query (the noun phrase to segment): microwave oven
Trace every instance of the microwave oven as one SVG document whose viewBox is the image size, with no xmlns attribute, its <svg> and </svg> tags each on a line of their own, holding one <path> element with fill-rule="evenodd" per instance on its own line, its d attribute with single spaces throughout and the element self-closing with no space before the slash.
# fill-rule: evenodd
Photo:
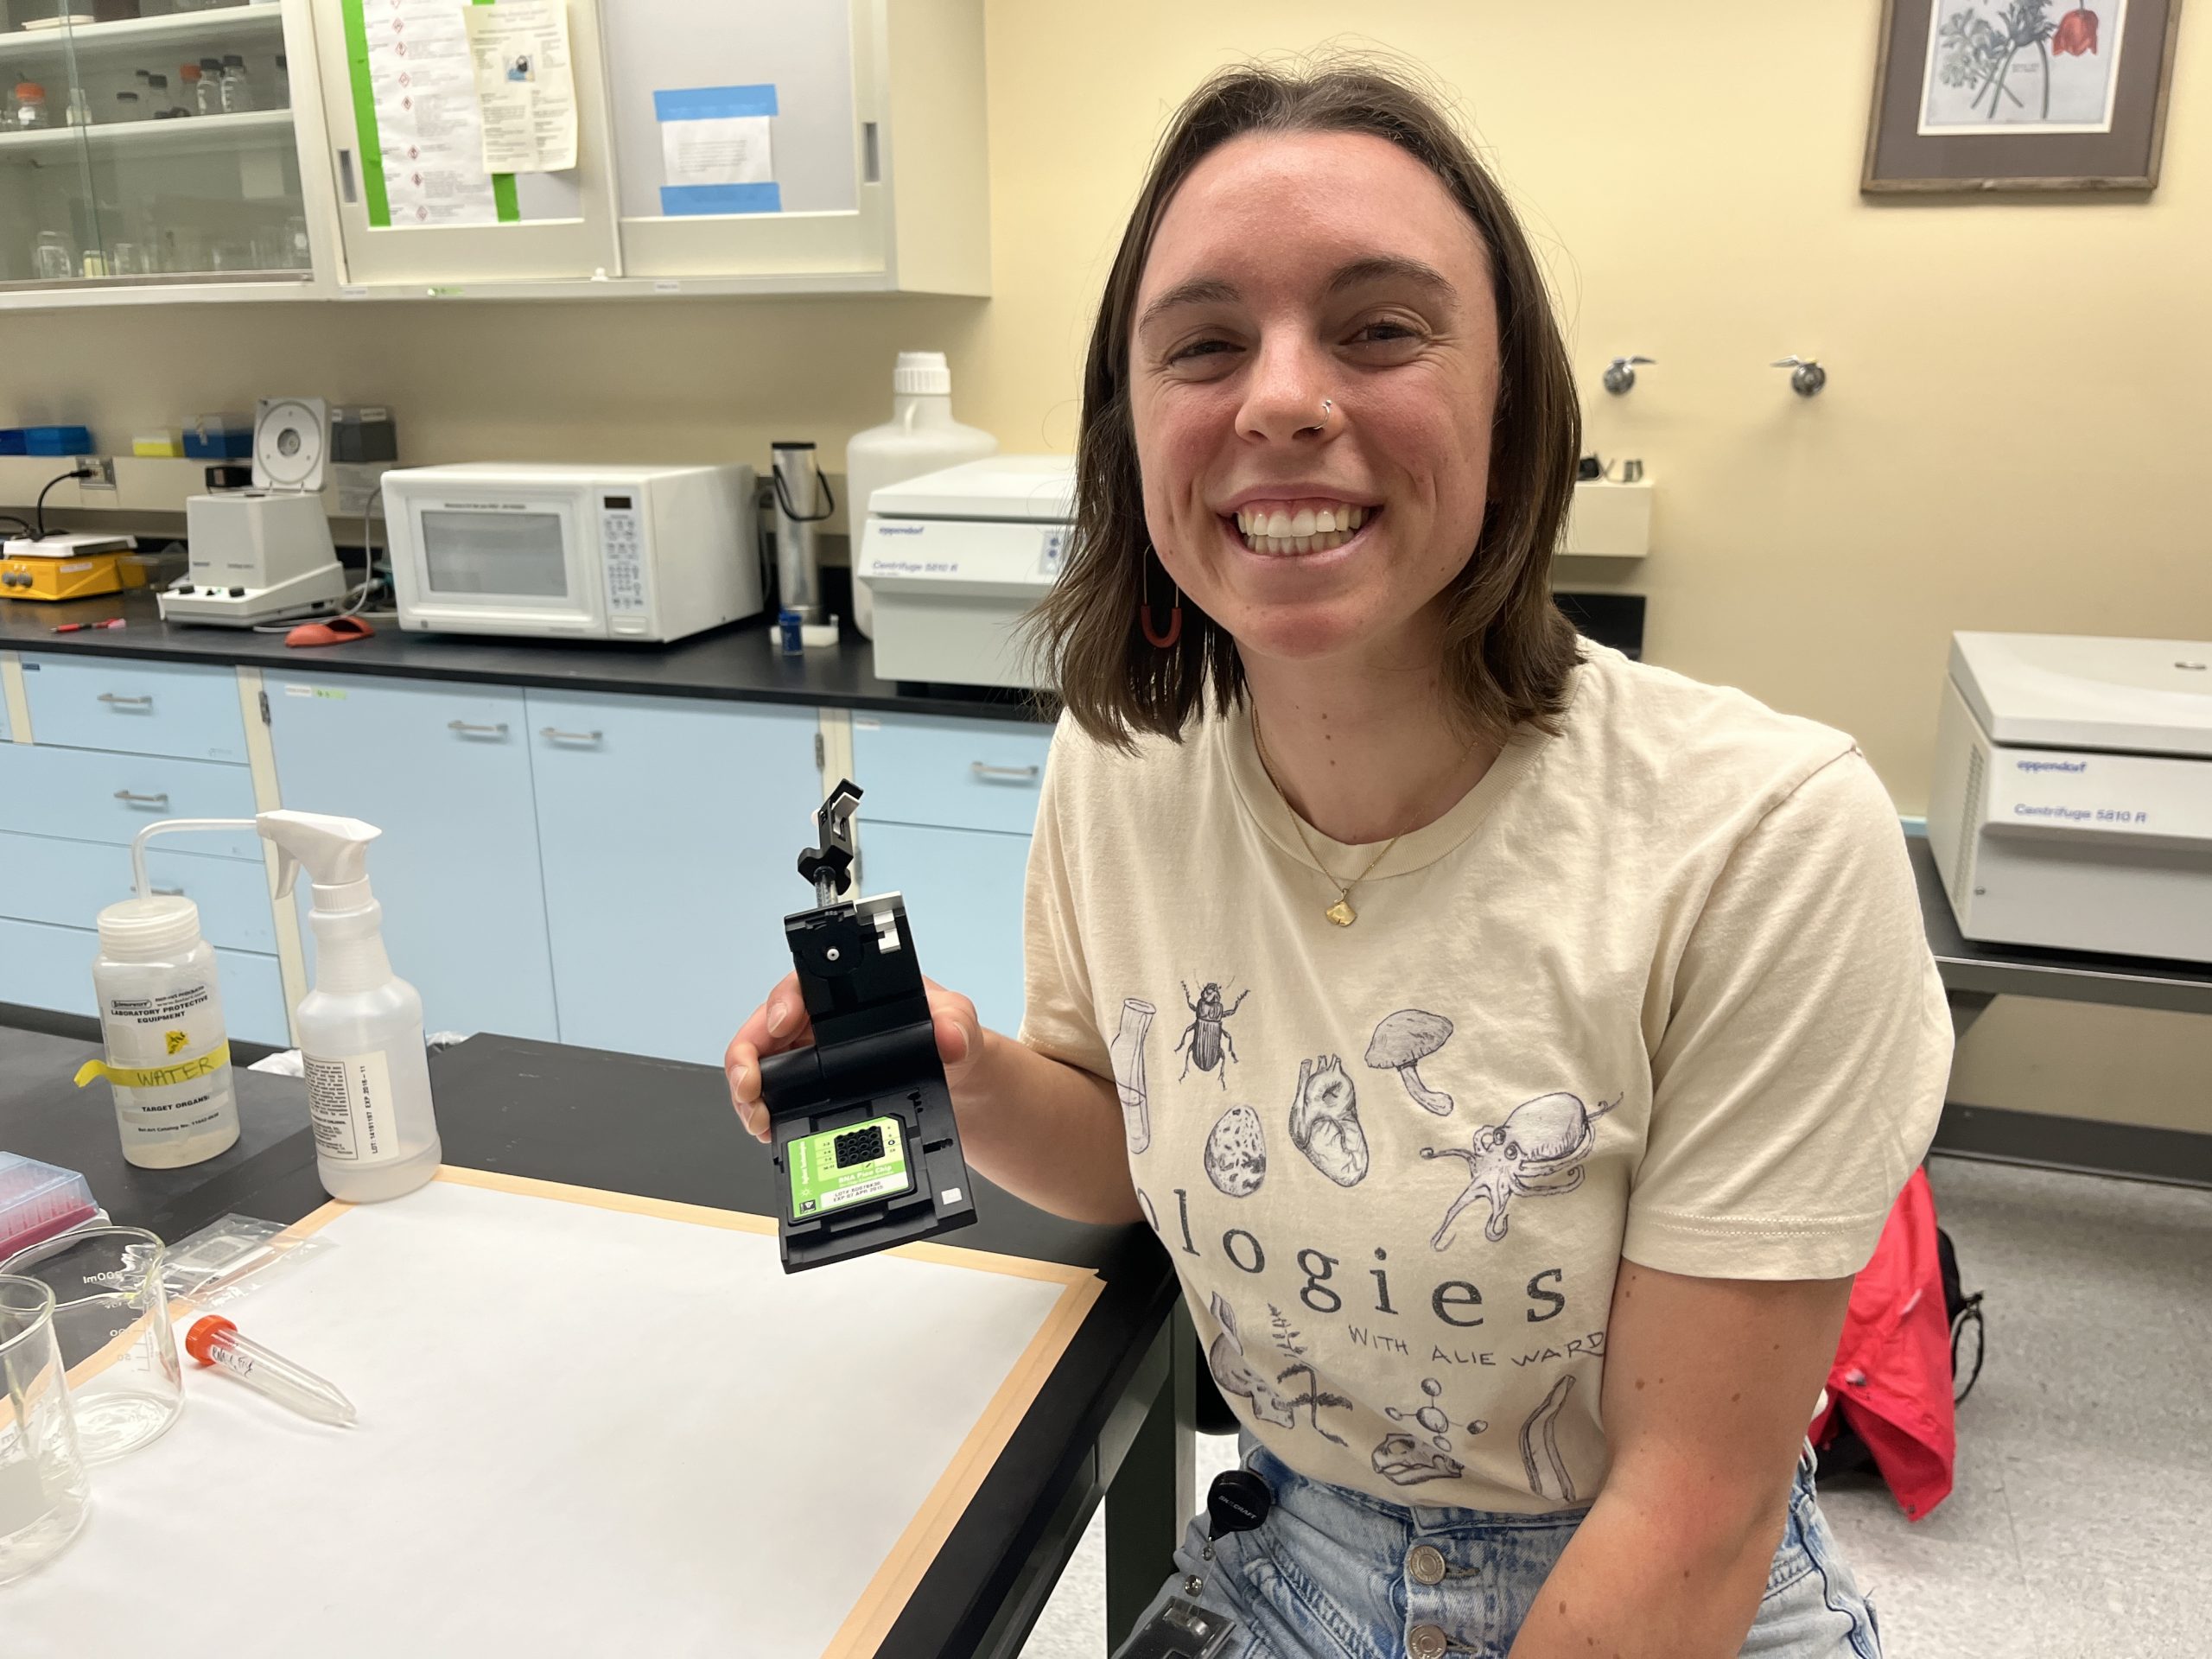
<svg viewBox="0 0 2212 1659">
<path fill-rule="evenodd" d="M 398 619 L 402 629 L 556 638 L 670 641 L 759 613 L 762 607 L 762 577 L 753 469 L 742 465 L 607 467 L 487 463 L 393 469 L 381 480 Z"/>
</svg>

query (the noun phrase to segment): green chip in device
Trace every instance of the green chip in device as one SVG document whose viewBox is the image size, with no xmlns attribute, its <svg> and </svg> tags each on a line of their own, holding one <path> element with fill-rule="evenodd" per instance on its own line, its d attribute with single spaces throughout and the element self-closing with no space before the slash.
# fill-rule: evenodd
<svg viewBox="0 0 2212 1659">
<path fill-rule="evenodd" d="M 902 1195 L 913 1190 L 914 1178 L 906 1159 L 901 1124 L 893 1117 L 881 1117 L 791 1141 L 786 1150 L 792 1217 L 798 1221 L 819 1217 L 853 1205 Z"/>
</svg>

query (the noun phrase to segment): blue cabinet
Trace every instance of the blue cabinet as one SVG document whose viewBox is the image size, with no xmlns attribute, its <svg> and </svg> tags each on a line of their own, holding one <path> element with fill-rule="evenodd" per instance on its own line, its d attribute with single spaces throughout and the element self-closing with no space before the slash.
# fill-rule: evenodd
<svg viewBox="0 0 2212 1659">
<path fill-rule="evenodd" d="M 867 820 L 1029 834 L 1033 826 L 1052 728 L 1034 723 L 887 713 L 855 715 L 851 721 L 855 781 L 865 792 L 860 817 Z"/>
<path fill-rule="evenodd" d="M 984 1027 L 1010 1036 L 1019 1028 L 1024 1003 L 1022 938 L 1024 881 L 1030 837 L 1023 835 L 898 824 L 868 823 L 860 836 L 861 876 L 867 894 L 899 891 L 906 901 L 918 957 L 925 975 L 948 988 L 969 996 Z"/>
<path fill-rule="evenodd" d="M 126 846 L 149 823 L 177 817 L 252 817 L 256 804 L 251 776 L 245 766 L 143 755 L 11 743 L 0 747 L 0 830 Z M 260 839 L 251 829 L 194 835 L 193 848 L 204 855 L 260 861 Z"/>
<path fill-rule="evenodd" d="M 0 1001 L 91 1016 L 98 1014 L 92 967 L 99 952 L 98 935 L 92 927 L 60 926 L 0 917 Z M 231 1037 L 280 1046 L 290 1042 L 278 961 L 272 956 L 218 948 L 215 951 L 226 1033 Z"/>
<path fill-rule="evenodd" d="M 1023 894 L 1028 850 L 1052 733 L 1049 725 L 887 713 L 853 716 L 854 779 L 863 791 L 859 842 L 863 887 L 869 894 L 897 890 L 905 896 L 923 970 L 939 983 L 971 997 L 986 1027 L 1011 1035 L 1019 1027 L 1023 1009 Z"/>
<path fill-rule="evenodd" d="M 125 847 L 0 831 L 0 880 L 5 883 L 0 911 L 16 919 L 92 929 L 101 909 L 132 896 L 131 861 Z M 149 886 L 155 893 L 188 896 L 199 909 L 202 936 L 215 946 L 275 956 L 276 947 L 266 869 L 262 861 L 176 851 L 177 840 L 150 842 L 147 853 Z"/>
<path fill-rule="evenodd" d="M 791 967 L 781 918 L 812 902 L 794 868 L 797 852 L 813 840 L 812 816 L 821 802 L 814 711 L 750 703 L 531 690 L 524 694 L 560 1038 L 570 1043 L 716 1065 L 741 1021 Z"/>
<path fill-rule="evenodd" d="M 429 1031 L 487 1032 L 554 1040 L 557 1033 L 524 696 L 518 689 L 340 676 L 321 679 L 283 679 L 271 673 L 267 687 L 280 794 L 286 808 L 360 817 L 385 831 L 369 851 L 367 870 L 385 911 L 384 936 L 396 971 L 422 992 Z M 306 925 L 308 880 L 297 881 L 310 969 L 315 944 Z"/>
<path fill-rule="evenodd" d="M 35 740 L 40 744 L 243 765 L 247 759 L 237 674 L 232 668 L 155 661 L 103 654 L 78 656 L 27 656 L 22 662 L 25 693 Z"/>
</svg>

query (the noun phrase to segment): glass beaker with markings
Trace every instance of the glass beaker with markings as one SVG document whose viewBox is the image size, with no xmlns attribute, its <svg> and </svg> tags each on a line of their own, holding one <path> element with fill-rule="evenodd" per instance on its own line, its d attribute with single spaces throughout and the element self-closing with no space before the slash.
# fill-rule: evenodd
<svg viewBox="0 0 2212 1659">
<path fill-rule="evenodd" d="M 53 1319 L 55 1303 L 50 1287 L 35 1279 L 0 1276 L 0 1586 L 22 1577 L 60 1553 L 80 1529 L 89 1507 L 89 1484 L 78 1440 Z"/>
<path fill-rule="evenodd" d="M 43 1281 L 54 1296 L 53 1326 L 65 1364 L 81 1453 L 88 1465 L 110 1461 L 157 1438 L 174 1421 L 182 1404 L 181 1370 L 162 1276 L 163 1243 L 156 1235 L 136 1227 L 86 1228 L 29 1248 L 0 1264 L 0 1271 Z"/>
</svg>

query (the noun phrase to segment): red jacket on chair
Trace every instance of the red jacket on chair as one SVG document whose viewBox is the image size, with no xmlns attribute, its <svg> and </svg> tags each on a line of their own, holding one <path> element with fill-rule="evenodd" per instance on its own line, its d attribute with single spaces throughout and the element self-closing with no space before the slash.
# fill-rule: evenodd
<svg viewBox="0 0 2212 1659">
<path fill-rule="evenodd" d="M 1872 1257 L 1855 1280 L 1835 1362 L 1827 1378 L 1828 1403 L 1809 1435 L 1817 1448 L 1833 1440 L 1842 1421 L 1865 1441 L 1882 1476 L 1909 1518 L 1917 1520 L 1931 1511 L 1952 1490 L 1955 1453 L 1951 1333 L 1939 1256 L 1936 1205 L 1923 1170 L 1916 1170 L 1894 1205 Z"/>
</svg>

